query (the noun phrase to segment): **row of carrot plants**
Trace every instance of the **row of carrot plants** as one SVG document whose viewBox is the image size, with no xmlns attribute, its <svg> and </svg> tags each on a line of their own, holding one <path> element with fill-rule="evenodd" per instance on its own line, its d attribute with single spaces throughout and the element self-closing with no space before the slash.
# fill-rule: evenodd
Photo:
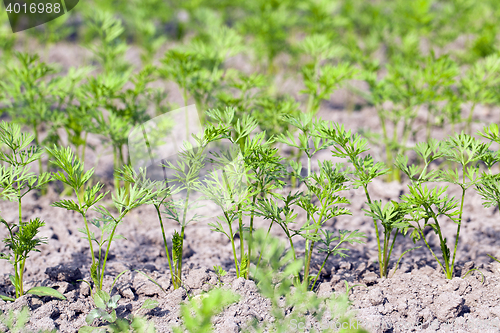
<svg viewBox="0 0 500 333">
<path fill-rule="evenodd" d="M 486 206 L 498 205 L 500 196 L 497 174 L 491 170 L 499 160 L 498 153 L 488 149 L 491 145 L 464 133 L 456 134 L 443 141 L 431 140 L 417 144 L 414 149 L 422 163 L 412 165 L 404 155 L 397 156 L 395 166 L 409 178 L 408 193 L 387 203 L 371 199 L 370 182 L 390 171 L 384 163 L 375 161 L 368 153 L 368 141 L 338 124 L 316 119 L 309 113 L 283 119 L 298 130 L 298 136 L 288 132 L 267 139 L 264 132 L 253 134 L 258 124 L 250 115 L 236 126 L 229 125 L 236 114 L 233 108 L 206 112 L 211 121 L 197 139 L 199 147 L 182 152 L 178 160 L 161 165 L 176 171 L 171 179 L 156 182 L 148 178 L 145 169 L 135 170 L 128 165 L 116 170 L 115 177 L 120 181 L 112 194 L 113 211 L 101 204 L 110 192 L 103 192 L 103 184 L 92 180 L 94 169 L 85 170 L 84 164 L 71 148 L 49 147 L 45 149 L 32 144 L 35 136 L 21 132 L 20 125 L 3 122 L 0 127 L 0 140 L 7 149 L 0 154 L 3 164 L 0 170 L 2 197 L 19 203 L 19 222 L 2 221 L 9 231 L 5 242 L 8 252 L 1 256 L 12 263 L 14 270 L 11 280 L 16 290 L 15 298 L 24 295 L 23 274 L 29 253 L 48 240 L 36 236 L 44 222 L 37 218 L 25 221 L 22 215 L 22 198 L 29 192 L 39 190 L 52 181 L 62 182 L 72 189 L 75 199 L 64 199 L 52 205 L 81 214 L 83 225 L 82 232 L 88 241 L 91 259 L 90 282 L 94 291 L 102 291 L 107 260 L 113 240 L 117 237 L 117 229 L 131 210 L 142 205 L 153 205 L 156 209 L 164 241 L 173 288 L 182 287 L 182 255 L 185 227 L 198 216 L 187 219 L 188 210 L 197 200 L 190 193 L 198 192 L 219 206 L 224 213 L 210 224 L 214 231 L 226 234 L 232 245 L 236 277 L 250 278 L 249 269 L 253 252 L 254 219 L 260 218 L 269 222 L 268 232 L 274 226 L 283 229 L 295 260 L 304 252 L 302 269 L 294 278 L 313 289 L 321 274 L 320 268 L 314 275 L 311 264 L 316 251 L 323 253 L 322 268 L 331 256 L 346 256 L 344 244 L 362 243 L 365 236 L 357 231 L 341 231 L 336 235 L 323 226 L 335 217 L 350 214 L 349 200 L 342 195 L 348 189 L 361 187 L 366 195 L 366 215 L 373 219 L 380 277 L 388 277 L 396 237 L 410 235 L 414 241 L 422 240 L 450 280 L 453 276 L 466 195 L 471 189 L 479 192 Z M 277 142 L 298 149 L 307 157 L 307 164 L 285 159 L 273 144 Z M 207 148 L 209 143 L 227 139 L 242 150 L 237 156 L 227 152 L 211 154 Z M 30 164 L 46 152 L 56 172 L 30 172 Z M 498 125 L 490 125 L 479 134 L 490 141 L 500 143 Z M 318 161 L 313 155 L 324 149 L 330 150 L 333 157 L 344 159 L 345 163 L 335 164 L 328 160 Z M 451 247 L 441 229 L 442 223 L 456 223 L 456 234 Z M 181 230 L 166 236 L 163 224 L 165 218 L 178 222 Z M 223 168 L 211 170 L 206 178 L 198 177 L 208 161 Z M 449 185 L 461 188 L 461 195 L 456 198 L 448 194 Z M 103 218 L 88 220 L 89 209 L 95 209 Z M 438 237 L 440 249 L 433 248 L 429 243 L 429 237 Z M 182 191 L 189 193 L 176 201 L 171 199 L 172 193 Z M 296 250 L 297 238 L 306 240 L 304 251 Z M 300 209 L 307 215 L 304 221 L 296 220 Z M 170 252 L 167 246 L 167 237 L 172 237 L 173 248 Z M 447 162 L 448 168 L 437 168 L 437 161 Z M 291 179 L 299 180 L 301 187 L 292 186 Z M 426 227 L 434 230 L 434 236 L 425 232 Z"/>
</svg>

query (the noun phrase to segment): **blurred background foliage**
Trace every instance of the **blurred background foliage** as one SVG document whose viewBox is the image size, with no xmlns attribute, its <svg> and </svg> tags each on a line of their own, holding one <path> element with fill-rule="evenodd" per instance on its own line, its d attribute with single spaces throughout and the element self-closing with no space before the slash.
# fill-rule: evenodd
<svg viewBox="0 0 500 333">
<path fill-rule="evenodd" d="M 85 156 L 87 133 L 100 134 L 113 149 L 116 166 L 126 163 L 126 130 L 153 115 L 145 111 L 154 106 L 156 115 L 180 105 L 178 98 L 174 104 L 168 91 L 155 83 L 160 80 L 174 82 L 181 91 L 183 105 L 196 103 L 198 110 L 230 106 L 236 108 L 239 119 L 246 113 L 252 113 L 268 136 L 284 132 L 288 125 L 282 119 L 282 114 L 295 115 L 301 112 L 316 114 L 333 92 L 343 86 L 348 88 L 349 94 L 345 108 L 352 111 L 356 106 L 348 101 L 357 95 L 376 110 L 381 124 L 379 132 L 361 131 L 366 137 L 383 148 L 388 166 L 392 165 L 393 156 L 407 151 L 409 143 L 420 131 L 430 138 L 433 127 L 447 125 L 470 132 L 476 105 L 498 105 L 499 75 L 498 22 L 500 18 L 500 2 L 495 0 L 256 0 L 252 1 L 234 0 L 83 0 L 68 15 L 18 34 L 11 33 L 5 10 L 0 13 L 0 109 L 14 121 L 27 125 L 37 134 L 42 124 L 49 124 L 49 134 L 38 143 L 59 143 L 58 129 L 64 129 L 69 135 L 69 142 Z M 83 46 L 91 55 L 87 62 L 66 70 L 48 56 L 50 48 L 59 43 Z M 283 91 L 283 77 L 295 79 L 304 88 L 299 91 Z M 139 52 L 140 61 L 132 61 L 125 56 L 132 49 Z M 422 110 L 426 113 L 424 126 L 415 126 L 415 121 Z M 364 81 L 366 88 L 351 84 L 353 80 Z M 388 178 L 399 180 L 398 170 Z"/>
</svg>

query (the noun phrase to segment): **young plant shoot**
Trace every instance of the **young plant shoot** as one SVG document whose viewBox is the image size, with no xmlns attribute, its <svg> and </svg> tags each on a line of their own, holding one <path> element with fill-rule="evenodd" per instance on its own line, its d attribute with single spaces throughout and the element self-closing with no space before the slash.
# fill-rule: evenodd
<svg viewBox="0 0 500 333">
<path fill-rule="evenodd" d="M 491 207 L 500 206 L 500 173 L 493 173 L 492 169 L 494 165 L 500 162 L 500 158 L 499 151 L 494 152 L 489 150 L 486 154 L 482 155 L 481 159 L 488 169 L 488 172 L 484 172 L 481 176 L 480 181 L 475 184 L 476 189 L 483 201 L 483 206 L 488 208 Z M 497 124 L 492 124 L 484 127 L 483 131 L 478 134 L 496 144 L 500 144 L 499 128 Z M 498 262 L 500 262 L 500 260 L 488 254 L 489 257 Z"/>
<path fill-rule="evenodd" d="M 2 197 L 18 202 L 18 220 L 10 223 L 2 218 L 0 220 L 8 230 L 8 236 L 3 240 L 9 252 L 0 253 L 0 259 L 8 260 L 14 268 L 14 275 L 10 275 L 10 279 L 15 288 L 15 298 L 21 297 L 26 293 L 42 296 L 49 296 L 66 299 L 61 293 L 51 288 L 45 287 L 35 287 L 25 291 L 23 278 L 30 252 L 34 251 L 39 252 L 38 246 L 48 243 L 45 237 L 37 237 L 40 229 L 46 224 L 38 218 L 23 221 L 22 198 L 30 192 L 42 189 L 52 180 L 51 174 L 42 172 L 37 175 L 30 171 L 32 163 L 40 159 L 43 153 L 43 149 L 36 145 L 31 145 L 35 138 L 32 134 L 22 133 L 19 124 L 2 122 L 0 124 L 0 142 L 7 147 L 7 152 L 0 152 L 0 160 L 8 164 L 0 166 L 0 185 Z M 14 301 L 11 297 L 0 295 L 3 300 Z"/>
<path fill-rule="evenodd" d="M 453 278 L 456 255 L 463 218 L 465 195 L 467 190 L 478 183 L 480 179 L 477 162 L 487 153 L 488 146 L 467 134 L 461 133 L 454 136 L 443 142 L 432 139 L 427 142 L 417 144 L 414 150 L 423 161 L 425 165 L 421 169 L 414 165 L 407 166 L 408 158 L 400 155 L 397 159 L 397 165 L 410 179 L 409 194 L 403 195 L 402 200 L 408 207 L 409 221 L 415 228 L 411 235 L 414 241 L 422 239 L 444 272 L 447 279 Z M 441 227 L 442 218 L 447 218 L 457 224 L 454 246 L 452 255 Z M 438 237 L 442 254 L 442 261 L 437 258 L 428 241 L 424 232 L 425 227 L 431 227 Z M 446 193 L 448 186 L 429 188 L 427 182 L 447 182 L 459 186 L 461 190 L 460 200 L 450 197 Z M 431 170 L 430 164 L 438 158 L 443 158 L 458 165 L 461 169 Z"/>
<path fill-rule="evenodd" d="M 92 260 L 90 269 L 92 280 L 93 278 L 95 288 L 99 288 L 99 280 L 97 276 L 97 272 L 99 264 L 95 257 L 93 242 L 95 239 L 94 234 L 90 232 L 89 222 L 87 218 L 87 211 L 91 208 L 105 197 L 110 192 L 102 193 L 101 191 L 104 185 L 99 183 L 91 185 L 91 178 L 94 172 L 93 168 L 84 172 L 84 164 L 73 152 L 70 148 L 58 148 L 55 146 L 51 148 L 46 149 L 52 157 L 52 163 L 63 171 L 54 172 L 53 177 L 72 188 L 77 199 L 65 199 L 51 204 L 55 207 L 62 208 L 79 213 L 82 217 L 84 221 L 84 227 L 83 232 L 86 236 L 88 242 Z"/>
<path fill-rule="evenodd" d="M 69 148 L 61 149 L 55 148 L 47 150 L 54 158 L 53 163 L 64 171 L 53 174 L 55 178 L 70 186 L 74 190 L 77 200 L 67 199 L 54 203 L 53 206 L 79 212 L 84 221 L 85 228 L 80 229 L 87 239 L 89 244 L 92 260 L 90 271 L 92 281 L 96 290 L 102 290 L 107 259 L 113 239 L 122 237 L 115 234 L 117 227 L 131 210 L 143 204 L 150 202 L 154 196 L 153 186 L 146 187 L 143 182 L 139 182 L 138 178 L 145 177 L 144 173 L 138 174 L 131 168 L 126 166 L 122 169 L 117 171 L 117 178 L 126 182 L 126 187 L 117 187 L 112 197 L 113 203 L 118 215 L 112 213 L 105 207 L 101 205 L 95 210 L 103 216 L 89 221 L 101 231 L 101 237 L 97 238 L 95 233 L 91 231 L 87 217 L 88 210 L 102 200 L 108 193 L 101 193 L 103 184 L 98 183 L 92 187 L 87 185 L 94 172 L 94 168 L 84 172 L 84 165 Z M 98 247 L 98 255 L 96 260 L 93 245 L 94 241 Z M 101 254 L 104 246 L 106 246 L 103 259 Z"/>
<path fill-rule="evenodd" d="M 196 213 L 189 213 L 199 207 L 199 202 L 200 198 L 196 197 L 197 192 L 201 177 L 207 161 L 207 155 L 206 151 L 208 144 L 227 134 L 227 128 L 223 127 L 218 128 L 208 125 L 202 135 L 193 135 L 194 145 L 186 140 L 181 151 L 178 153 L 175 161 L 163 160 L 160 166 L 164 175 L 165 180 L 155 182 L 156 189 L 153 194 L 151 202 L 154 206 L 159 220 L 171 277 L 172 284 L 175 290 L 182 286 L 182 264 L 185 229 L 188 224 L 197 220 L 202 217 Z M 172 237 L 172 243 L 171 254 L 168 248 L 163 219 L 163 214 L 169 219 L 179 223 L 181 227 L 180 232 L 175 231 Z M 163 206 L 164 210 L 160 210 Z"/>
<path fill-rule="evenodd" d="M 318 136 L 322 137 L 333 142 L 331 150 L 333 156 L 347 159 L 354 169 L 350 170 L 353 188 L 363 188 L 373 221 L 374 225 L 378 251 L 378 259 L 380 271 L 380 277 L 387 277 L 388 273 L 388 267 L 393 244 L 398 233 L 398 219 L 382 220 L 383 232 L 383 238 L 384 240 L 381 246 L 378 218 L 374 210 L 377 206 L 371 198 L 368 186 L 374 179 L 389 172 L 389 171 L 382 162 L 375 163 L 371 155 L 361 156 L 370 149 L 367 146 L 367 140 L 362 138 L 357 134 L 352 135 L 350 130 L 346 130 L 343 125 L 335 124 L 333 125 L 325 125 L 318 129 Z M 390 241 L 392 237 L 392 246 Z"/>
<path fill-rule="evenodd" d="M 300 131 L 297 139 L 289 132 L 277 136 L 276 140 L 298 149 L 307 155 L 307 174 L 304 178 L 301 174 L 302 168 L 301 163 L 291 161 L 294 177 L 304 184 L 307 189 L 306 193 L 301 193 L 295 203 L 307 213 L 307 220 L 298 233 L 306 240 L 305 247 L 304 270 L 303 282 L 309 285 L 311 277 L 310 270 L 315 244 L 321 240 L 321 231 L 325 223 L 338 216 L 351 214 L 349 210 L 344 206 L 350 202 L 338 193 L 348 188 L 344 185 L 348 180 L 347 175 L 342 169 L 341 165 L 333 165 L 330 161 L 318 162 L 319 172 L 313 171 L 311 163 L 312 157 L 319 151 L 328 147 L 333 142 L 328 138 L 320 135 L 319 129 L 326 127 L 326 122 L 319 120 L 314 121 L 312 114 L 303 114 L 300 118 L 286 117 L 287 121 Z M 269 212 L 279 213 L 268 215 L 269 217 L 274 216 L 271 220 L 276 222 L 283 227 L 289 222 L 286 218 L 282 221 L 278 210 L 272 208 L 268 203 Z M 350 236 L 359 240 L 360 234 L 355 233 Z M 323 240 L 328 241 L 328 247 L 333 239 Z M 319 276 L 319 271 L 316 281 Z"/>
</svg>

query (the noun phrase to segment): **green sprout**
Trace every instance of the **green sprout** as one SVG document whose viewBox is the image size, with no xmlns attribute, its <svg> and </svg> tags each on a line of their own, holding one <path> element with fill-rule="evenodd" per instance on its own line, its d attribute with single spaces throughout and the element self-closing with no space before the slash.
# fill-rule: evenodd
<svg viewBox="0 0 500 333">
<path fill-rule="evenodd" d="M 212 321 L 212 317 L 218 314 L 226 307 L 238 301 L 239 296 L 228 290 L 216 288 L 206 293 L 197 296 L 189 300 L 189 302 L 181 305 L 181 309 L 182 323 L 180 327 L 174 327 L 173 329 L 175 333 L 184 333 L 182 332 L 197 333 L 214 332 Z"/>
<path fill-rule="evenodd" d="M 88 325 L 90 325 L 97 319 L 108 323 L 105 327 L 97 328 L 90 326 L 82 326 L 77 333 L 108 332 L 117 333 L 122 332 L 153 333 L 155 332 L 154 324 L 149 322 L 143 317 L 137 315 L 140 310 L 150 310 L 156 308 L 158 305 L 158 301 L 150 299 L 146 299 L 140 308 L 126 318 L 117 318 L 116 309 L 121 296 L 119 295 L 110 296 L 107 292 L 100 290 L 93 294 L 93 298 L 96 308 L 90 311 L 85 320 Z"/>
<path fill-rule="evenodd" d="M 452 279 L 454 272 L 454 268 L 463 216 L 466 190 L 480 182 L 478 163 L 487 152 L 488 146 L 467 134 L 461 133 L 451 137 L 442 143 L 436 140 L 417 144 L 414 150 L 424 162 L 424 166 L 420 168 L 414 165 L 407 166 L 408 157 L 398 156 L 397 165 L 410 179 L 409 189 L 410 193 L 402 197 L 403 201 L 408 207 L 408 222 L 413 222 L 414 230 L 411 235 L 414 241 L 422 239 L 444 272 L 447 279 Z M 440 221 L 444 217 L 457 224 L 453 254 L 447 244 L 447 240 L 442 233 Z M 435 232 L 439 239 L 443 262 L 441 262 L 432 249 L 424 233 L 425 227 L 430 227 Z M 447 182 L 460 187 L 462 191 L 460 201 L 446 194 L 448 186 L 429 188 L 427 182 Z M 430 169 L 430 164 L 439 158 L 443 158 L 459 165 L 460 171 L 458 168 L 441 171 Z"/>
<path fill-rule="evenodd" d="M 155 194 L 153 186 L 144 186 L 145 181 L 138 181 L 138 179 L 145 179 L 145 170 L 138 173 L 128 166 L 116 171 L 118 179 L 125 181 L 127 186 L 116 188 L 112 196 L 113 204 L 119 215 L 112 214 L 105 206 L 99 206 L 95 209 L 103 217 L 90 220 L 91 224 L 100 229 L 101 237 L 97 238 L 94 232 L 91 232 L 87 215 L 88 210 L 101 201 L 110 192 L 102 193 L 103 184 L 98 183 L 93 186 L 87 185 L 94 172 L 94 168 L 84 172 L 84 165 L 69 148 L 61 149 L 55 148 L 47 149 L 54 158 L 53 163 L 62 170 L 54 174 L 54 178 L 68 185 L 74 190 L 77 200 L 67 199 L 56 202 L 53 206 L 77 212 L 84 218 L 85 227 L 78 230 L 84 234 L 88 241 L 90 249 L 92 261 L 90 269 L 90 273 L 94 288 L 98 291 L 102 290 L 106 265 L 111 245 L 114 238 L 123 238 L 116 234 L 117 227 L 131 210 L 152 200 Z M 98 247 L 98 259 L 94 253 L 94 241 Z M 100 255 L 105 246 L 104 258 Z"/>
<path fill-rule="evenodd" d="M 382 162 L 375 163 L 373 159 L 370 155 L 363 156 L 364 153 L 369 150 L 366 139 L 361 138 L 359 134 L 351 134 L 351 130 L 346 130 L 343 125 L 336 124 L 330 125 L 325 125 L 318 129 L 318 135 L 333 142 L 331 150 L 333 156 L 347 159 L 354 169 L 350 170 L 353 189 L 362 187 L 370 210 L 370 216 L 372 216 L 375 230 L 375 236 L 377 241 L 378 259 L 380 271 L 380 277 L 387 277 L 388 273 L 388 266 L 394 243 L 398 233 L 398 220 L 394 219 L 387 220 L 385 219 L 381 220 L 374 212 L 377 205 L 371 198 L 368 186 L 374 179 L 388 173 L 388 170 Z M 379 231 L 379 219 L 382 223 L 383 229 L 383 241 L 382 246 L 380 240 L 381 234 Z M 392 246 L 390 242 L 391 238 L 393 239 Z"/>
<path fill-rule="evenodd" d="M 225 271 L 222 267 L 218 265 L 214 265 L 213 268 L 214 271 L 217 277 L 218 281 L 218 285 L 221 286 L 222 286 L 222 277 L 226 276 L 227 275 L 227 271 Z"/>
<path fill-rule="evenodd" d="M 475 185 L 476 190 L 482 198 L 484 207 L 500 206 L 500 174 L 494 174 L 492 171 L 492 167 L 496 164 L 500 162 L 500 157 L 498 151 L 495 152 L 489 151 L 481 156 L 481 160 L 488 167 L 488 172 L 484 172 L 481 176 L 480 180 Z M 477 133 L 487 139 L 498 144 L 500 141 L 499 128 L 497 124 L 490 124 L 489 126 L 485 126 L 482 132 Z M 487 255 L 496 262 L 500 262 L 500 260 L 487 253 Z"/>
<path fill-rule="evenodd" d="M 43 149 L 36 145 L 31 145 L 35 137 L 31 134 L 22 133 L 19 125 L 1 121 L 0 126 L 0 142 L 7 147 L 8 153 L 0 152 L 0 160 L 7 164 L 0 166 L 0 181 L 1 195 L 11 201 L 16 201 L 18 205 L 18 221 L 9 223 L 3 217 L 0 220 L 8 230 L 8 236 L 3 240 L 9 252 L 0 254 L 0 259 L 8 260 L 14 268 L 14 275 L 9 276 L 10 280 L 15 288 L 15 298 L 21 297 L 26 293 L 42 296 L 47 295 L 62 299 L 66 299 L 60 292 L 48 287 L 33 287 L 25 292 L 24 285 L 24 274 L 26 267 L 26 262 L 31 252 L 40 252 L 39 245 L 48 243 L 45 237 L 37 237 L 41 227 L 45 226 L 45 222 L 37 218 L 23 221 L 22 198 L 32 191 L 40 190 L 52 180 L 51 174 L 42 172 L 38 174 L 29 171 L 32 163 L 40 159 L 43 153 Z M 0 295 L 3 300 L 14 301 L 15 299 L 4 295 Z"/>
</svg>

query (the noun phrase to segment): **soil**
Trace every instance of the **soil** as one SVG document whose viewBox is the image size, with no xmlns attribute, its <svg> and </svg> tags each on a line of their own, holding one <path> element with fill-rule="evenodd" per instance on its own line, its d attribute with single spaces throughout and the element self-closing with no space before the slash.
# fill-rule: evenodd
<svg viewBox="0 0 500 333">
<path fill-rule="evenodd" d="M 486 254 L 500 256 L 500 229 L 498 209 L 487 209 L 482 207 L 480 198 L 472 191 L 468 193 L 458 249 L 455 276 L 452 280 L 446 280 L 425 245 L 405 255 L 394 275 L 387 279 L 378 278 L 377 255 L 373 223 L 361 210 L 366 207 L 363 193 L 357 189 L 344 193 L 351 203 L 352 216 L 341 217 L 329 222 L 325 227 L 333 231 L 340 229 L 358 230 L 368 235 L 366 243 L 350 247 L 349 258 L 330 258 L 322 274 L 316 292 L 323 297 L 335 292 L 345 292 L 344 279 L 349 285 L 364 284 L 353 288 L 350 298 L 360 324 L 371 332 L 500 332 L 500 264 L 494 263 Z M 141 207 L 127 215 L 118 232 L 126 238 L 113 243 L 106 273 L 105 285 L 109 287 L 114 277 L 126 269 L 139 269 L 159 282 L 167 293 L 136 272 L 123 274 L 111 292 L 122 296 L 118 310 L 119 316 L 124 316 L 138 309 L 147 297 L 160 301 L 158 308 L 142 313 L 154 322 L 158 332 L 172 332 L 171 328 L 179 323 L 179 306 L 190 295 L 196 295 L 211 288 L 217 281 L 212 267 L 219 264 L 229 272 L 223 279 L 224 284 L 242 296 L 239 302 L 230 306 L 213 319 L 217 332 L 238 332 L 251 319 L 270 320 L 270 303 L 259 296 L 254 282 L 236 278 L 230 242 L 223 235 L 210 231 L 207 221 L 187 226 L 183 275 L 184 287 L 175 291 L 171 285 L 159 224 L 153 207 Z M 25 276 L 26 287 L 42 285 L 55 287 L 67 297 L 66 301 L 26 295 L 11 303 L 0 301 L 0 310 L 17 309 L 28 306 L 33 312 L 27 329 L 57 329 L 62 332 L 75 332 L 85 324 L 85 316 L 93 308 L 88 285 L 77 280 L 89 278 L 90 258 L 88 244 L 78 231 L 84 224 L 79 215 L 49 205 L 60 199 L 53 185 L 45 196 L 29 195 L 23 201 L 24 219 L 39 217 L 47 223 L 40 235 L 48 238 L 48 244 L 40 247 L 41 252 L 32 254 L 28 261 Z M 343 109 L 348 91 L 341 90 L 322 106 L 319 116 L 342 123 L 351 129 L 369 128 L 376 131 L 380 128 L 376 112 L 371 107 L 360 105 L 358 111 L 347 112 Z M 406 190 L 406 184 L 392 183 L 375 180 L 370 186 L 374 199 L 395 199 Z M 97 165 L 96 175 L 104 179 L 112 174 L 112 156 L 96 148 L 100 155 L 88 150 L 89 165 Z M 14 290 L 8 278 L 12 268 L 5 260 L 0 265 L 0 293 L 10 295 Z M 480 129 L 485 122 L 497 121 L 498 111 L 478 107 L 474 131 Z M 398 237 L 395 247 L 390 274 L 400 254 L 414 245 L 409 238 Z M 9 222 L 17 219 L 16 203 L 0 202 L 1 216 Z M 454 241 L 456 224 L 445 222 L 444 233 L 450 244 Z M 432 133 L 435 138 L 442 138 L 450 133 L 450 128 L 438 128 Z M 170 236 L 179 225 L 166 221 L 166 233 Z M 378 161 L 383 159 L 383 151 L 375 146 L 371 152 Z M 283 77 L 283 85 L 296 91 L 301 89 Z M 323 257 L 318 254 L 313 261 L 313 268 L 317 270 Z M 440 253 L 436 238 L 429 234 L 431 246 Z M 326 151 L 317 154 L 317 159 L 330 159 L 330 154 Z M 279 229 L 272 228 L 272 235 L 284 238 Z M 92 137 L 91 144 L 102 146 L 98 137 Z M 305 214 L 299 214 L 297 227 L 304 222 Z M 484 276 L 475 271 L 463 278 L 472 267 L 480 270 Z M 459 188 L 449 188 L 454 195 L 459 195 Z M 256 226 L 265 226 L 265 222 L 259 221 Z M 304 248 L 299 241 L 297 248 Z"/>
</svg>

